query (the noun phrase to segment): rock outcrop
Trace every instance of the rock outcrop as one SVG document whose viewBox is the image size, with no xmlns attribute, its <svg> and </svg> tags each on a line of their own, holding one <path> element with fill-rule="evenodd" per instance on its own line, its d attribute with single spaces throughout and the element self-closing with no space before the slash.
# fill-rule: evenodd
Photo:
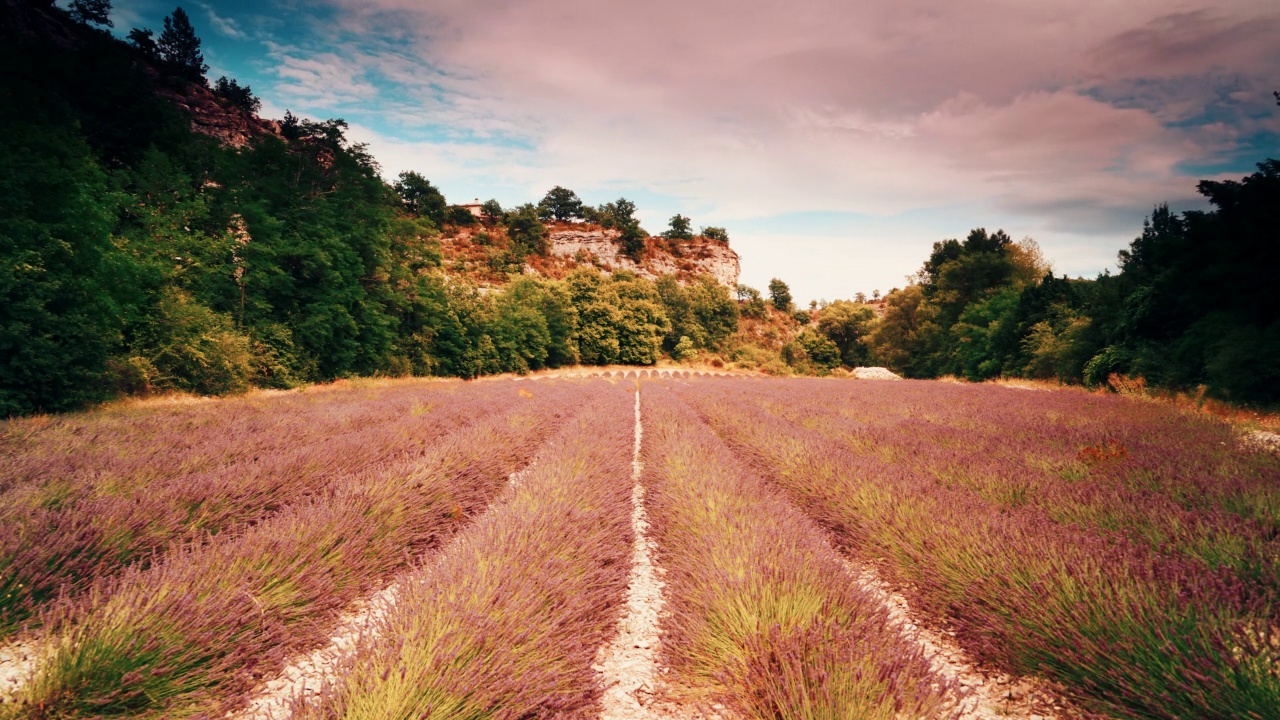
<svg viewBox="0 0 1280 720">
<path fill-rule="evenodd" d="M 266 135 L 280 135 L 280 125 L 277 121 L 263 119 L 238 107 L 228 105 L 223 102 L 207 88 L 193 83 L 186 83 L 177 88 L 162 86 L 156 93 L 169 100 L 191 117 L 192 131 L 216 138 L 225 145 L 237 148 L 246 147 L 253 139 Z"/>
<path fill-rule="evenodd" d="M 710 275 L 731 290 L 735 289 L 740 275 L 740 257 L 725 243 L 699 238 L 689 241 L 678 241 L 675 252 L 662 245 L 665 241 L 655 238 L 648 239 L 646 251 L 639 263 L 622 254 L 618 231 L 592 228 L 577 229 L 552 229 L 547 237 L 550 255 L 574 259 L 580 263 L 592 263 L 607 271 L 620 268 L 630 270 L 640 276 L 651 280 L 663 275 L 674 275 L 683 280 L 691 279 L 699 275 Z"/>
</svg>

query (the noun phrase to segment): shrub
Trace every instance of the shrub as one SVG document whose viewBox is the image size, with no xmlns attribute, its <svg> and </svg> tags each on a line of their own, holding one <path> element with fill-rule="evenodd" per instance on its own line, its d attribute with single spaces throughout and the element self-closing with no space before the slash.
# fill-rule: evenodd
<svg viewBox="0 0 1280 720">
<path fill-rule="evenodd" d="M 143 369 L 148 361 L 156 372 L 150 383 L 159 388 L 177 389 L 208 395 L 218 395 L 247 390 L 255 373 L 255 360 L 248 337 L 235 330 L 229 317 L 215 312 L 195 301 L 187 292 L 169 287 L 162 292 L 156 305 L 154 318 L 145 335 L 141 357 L 129 359 L 128 364 Z"/>
</svg>

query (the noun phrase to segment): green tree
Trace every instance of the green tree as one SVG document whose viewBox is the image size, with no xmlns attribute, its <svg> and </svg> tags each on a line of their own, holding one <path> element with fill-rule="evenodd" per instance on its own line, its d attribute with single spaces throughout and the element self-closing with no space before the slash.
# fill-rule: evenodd
<svg viewBox="0 0 1280 720">
<path fill-rule="evenodd" d="M 792 303 L 792 297 L 788 285 L 777 277 L 770 280 L 768 287 L 770 299 L 770 301 L 777 310 L 785 312 L 791 311 Z"/>
<path fill-rule="evenodd" d="M 110 241 L 113 198 L 106 180 L 75 128 L 46 117 L 34 122 L 28 113 L 41 113 L 41 108 L 2 103 L 0 129 L 6 139 L 0 146 L 0 241 L 0 417 L 34 412 L 67 410 L 105 397 L 105 385 L 102 380 L 108 356 L 120 341 L 120 311 L 114 299 L 124 262 Z"/>
<path fill-rule="evenodd" d="M 206 84 L 205 74 L 208 70 L 201 49 L 201 41 L 197 36 L 187 14 L 181 7 L 176 7 L 172 14 L 164 19 L 164 29 L 160 35 L 157 44 L 159 55 L 178 75 L 187 80 L 202 85 Z"/>
<path fill-rule="evenodd" d="M 737 331 L 739 315 L 737 305 L 729 294 L 728 289 L 712 277 L 707 275 L 701 275 L 686 287 L 690 309 L 700 328 L 704 342 L 700 347 L 714 348 Z"/>
<path fill-rule="evenodd" d="M 664 275 L 655 282 L 654 286 L 669 322 L 670 328 L 663 341 L 663 348 L 674 355 L 676 346 L 684 337 L 693 343 L 695 348 L 713 348 L 737 330 L 738 311 L 737 306 L 725 287 L 709 276 L 701 276 L 686 287 L 682 287 L 674 276 Z"/>
<path fill-rule="evenodd" d="M 575 192 L 557 185 L 547 193 L 538 205 L 540 216 L 544 219 L 563 221 L 582 217 L 583 203 Z"/>
<path fill-rule="evenodd" d="M 429 219 L 438 227 L 442 227 L 446 219 L 448 205 L 443 194 L 422 175 L 413 171 L 400 172 L 394 188 L 407 211 L 413 215 Z"/>
<path fill-rule="evenodd" d="M 618 297 L 598 272 L 587 269 L 579 269 L 570 274 L 566 281 L 569 297 L 579 319 L 578 330 L 578 344 L 581 362 L 596 365 L 607 365 L 618 361 L 620 350 L 618 329 L 622 321 L 622 314 L 618 307 Z"/>
<path fill-rule="evenodd" d="M 547 229 L 540 218 L 538 210 L 533 204 L 526 203 L 506 213 L 504 220 L 511 243 L 511 253 L 521 259 L 530 254 L 546 255 Z"/>
<path fill-rule="evenodd" d="M 221 76 L 215 82 L 213 90 L 214 94 L 224 99 L 233 106 L 251 114 L 256 114 L 261 106 L 261 100 L 254 96 L 249 85 L 242 86 L 234 79 L 229 79 L 225 76 Z"/>
<path fill-rule="evenodd" d="M 675 239 L 688 240 L 693 238 L 690 219 L 680 214 L 677 214 L 669 220 L 669 229 L 663 232 L 663 237 L 670 239 Z"/>
<path fill-rule="evenodd" d="M 885 313 L 873 331 L 871 341 L 871 355 L 875 363 L 883 365 L 912 377 L 927 377 L 929 367 L 926 355 L 934 337 L 940 330 L 937 320 L 937 309 L 925 301 L 923 288 L 915 283 L 885 297 Z"/>
<path fill-rule="evenodd" d="M 637 222 L 634 216 L 636 209 L 635 203 L 621 196 L 617 201 L 602 205 L 599 209 L 602 226 L 606 228 L 622 228 Z"/>
<path fill-rule="evenodd" d="M 767 306 L 760 292 L 755 288 L 738 283 L 736 290 L 737 299 L 742 306 L 741 313 L 744 316 L 760 319 L 766 318 Z"/>
<path fill-rule="evenodd" d="M 460 206 L 449 206 L 446 213 L 446 222 L 454 226 L 463 227 L 474 225 L 478 223 L 476 216 L 468 208 Z"/>
<path fill-rule="evenodd" d="M 481 207 L 481 214 L 484 221 L 491 224 L 497 222 L 502 219 L 504 215 L 504 211 L 498 200 L 491 199 L 484 202 Z"/>
<path fill-rule="evenodd" d="M 784 346 L 782 353 L 784 360 L 790 365 L 803 372 L 810 372 L 818 374 L 827 374 L 841 363 L 840 352 L 836 345 L 820 333 L 812 328 L 806 328 L 797 335 L 796 339 Z"/>
<path fill-rule="evenodd" d="M 620 241 L 623 254 L 634 260 L 639 260 L 643 255 L 645 248 L 645 234 L 637 222 L 633 221 L 621 227 Z"/>
<path fill-rule="evenodd" d="M 1016 268 L 1009 251 L 1014 242 L 1002 230 L 990 235 L 983 227 L 971 231 L 963 243 L 953 239 L 934 244 L 932 254 L 920 271 L 925 296 L 939 308 L 941 322 L 946 326 L 954 324 L 967 304 L 982 300 L 1012 282 Z"/>
<path fill-rule="evenodd" d="M 187 292 L 171 287 L 161 291 L 151 317 L 135 345 L 134 367 L 153 368 L 154 374 L 147 383 L 159 388 L 186 390 L 205 395 L 220 395 L 247 390 L 255 375 L 256 364 L 250 338 L 235 330 L 230 316 L 214 312 L 198 302 Z"/>
<path fill-rule="evenodd" d="M 671 328 L 660 298 L 653 284 L 624 271 L 617 271 L 609 283 L 618 299 L 620 314 L 617 336 L 619 341 L 618 362 L 626 364 L 653 365 L 661 354 L 663 340 Z"/>
<path fill-rule="evenodd" d="M 870 308 L 858 303 L 838 299 L 823 308 L 818 313 L 817 325 L 819 332 L 835 344 L 839 351 L 842 364 L 849 367 L 860 367 L 868 364 L 870 336 L 874 326 L 875 314 Z"/>
<path fill-rule="evenodd" d="M 727 230 L 722 227 L 709 226 L 701 228 L 700 235 L 708 239 L 724 243 L 729 243 L 729 236 Z"/>
<path fill-rule="evenodd" d="M 499 371 L 523 374 L 544 367 L 548 361 L 552 339 L 550 330 L 538 298 L 528 292 L 513 292 L 509 289 L 497 295 L 494 305 L 494 316 L 488 324 L 487 333 L 491 338 L 499 359 Z"/>
<path fill-rule="evenodd" d="M 672 356 L 675 360 L 683 362 L 696 358 L 698 351 L 696 344 L 692 339 L 686 336 L 681 336 L 672 351 Z"/>
</svg>

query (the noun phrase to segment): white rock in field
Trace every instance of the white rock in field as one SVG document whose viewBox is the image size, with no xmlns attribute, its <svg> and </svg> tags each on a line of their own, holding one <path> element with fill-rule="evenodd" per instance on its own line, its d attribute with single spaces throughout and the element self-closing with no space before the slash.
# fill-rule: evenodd
<svg viewBox="0 0 1280 720">
<path fill-rule="evenodd" d="M 853 375 L 858 379 L 895 380 L 901 380 L 902 378 L 891 371 L 883 367 L 859 367 L 852 370 Z"/>
<path fill-rule="evenodd" d="M 1254 431 L 1247 434 L 1244 439 L 1244 443 L 1248 446 L 1260 450 L 1280 453 L 1280 433 L 1265 431 Z"/>
</svg>

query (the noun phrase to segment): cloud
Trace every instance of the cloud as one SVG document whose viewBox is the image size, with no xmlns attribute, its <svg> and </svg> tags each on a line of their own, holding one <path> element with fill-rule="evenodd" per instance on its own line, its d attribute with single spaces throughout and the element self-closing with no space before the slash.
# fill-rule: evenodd
<svg viewBox="0 0 1280 720">
<path fill-rule="evenodd" d="M 205 12 L 211 24 L 216 31 L 228 37 L 239 40 L 245 40 L 249 36 L 242 30 L 234 19 L 220 15 L 216 12 L 212 6 L 205 2 L 196 2 Z"/>
<path fill-rule="evenodd" d="M 1273 46 L 1280 14 L 1269 1 L 1241 0 L 1228 6 L 1184 4 L 1172 11 L 1166 0 L 1091 5 L 1069 2 L 892 0 L 785 3 L 760 0 L 654 0 L 644 3 L 604 4 L 587 0 L 434 0 L 340 0 L 344 31 L 395 37 L 395 45 L 297 55 L 282 51 L 280 75 L 291 92 L 349 102 L 379 97 L 374 148 L 388 169 L 411 163 L 472 192 L 486 182 L 499 191 L 535 197 L 555 183 L 600 196 L 623 192 L 654 197 L 649 225 L 678 210 L 705 224 L 729 224 L 788 213 L 825 212 L 895 218 L 917 211 L 959 207 L 980 215 L 962 220 L 952 234 L 963 234 L 969 225 L 1019 225 L 1046 234 L 1045 251 L 1055 254 L 1054 236 L 1074 258 L 1112 258 L 1154 202 L 1195 203 L 1194 179 L 1184 168 L 1240 160 L 1280 133 L 1269 84 L 1280 75 L 1280 55 Z M 859 234 L 857 253 L 872 252 L 891 232 Z M 802 242 L 801 235 L 774 233 L 779 242 Z M 1080 249 L 1090 241 L 1107 252 Z"/>
<path fill-rule="evenodd" d="M 272 72 L 280 81 L 274 89 L 286 98 L 304 102 L 314 107 L 332 109 L 351 103 L 371 101 L 379 95 L 379 88 L 365 76 L 363 68 L 338 54 L 330 52 L 313 53 L 294 47 L 282 45 L 268 41 L 269 56 L 276 62 Z"/>
</svg>

